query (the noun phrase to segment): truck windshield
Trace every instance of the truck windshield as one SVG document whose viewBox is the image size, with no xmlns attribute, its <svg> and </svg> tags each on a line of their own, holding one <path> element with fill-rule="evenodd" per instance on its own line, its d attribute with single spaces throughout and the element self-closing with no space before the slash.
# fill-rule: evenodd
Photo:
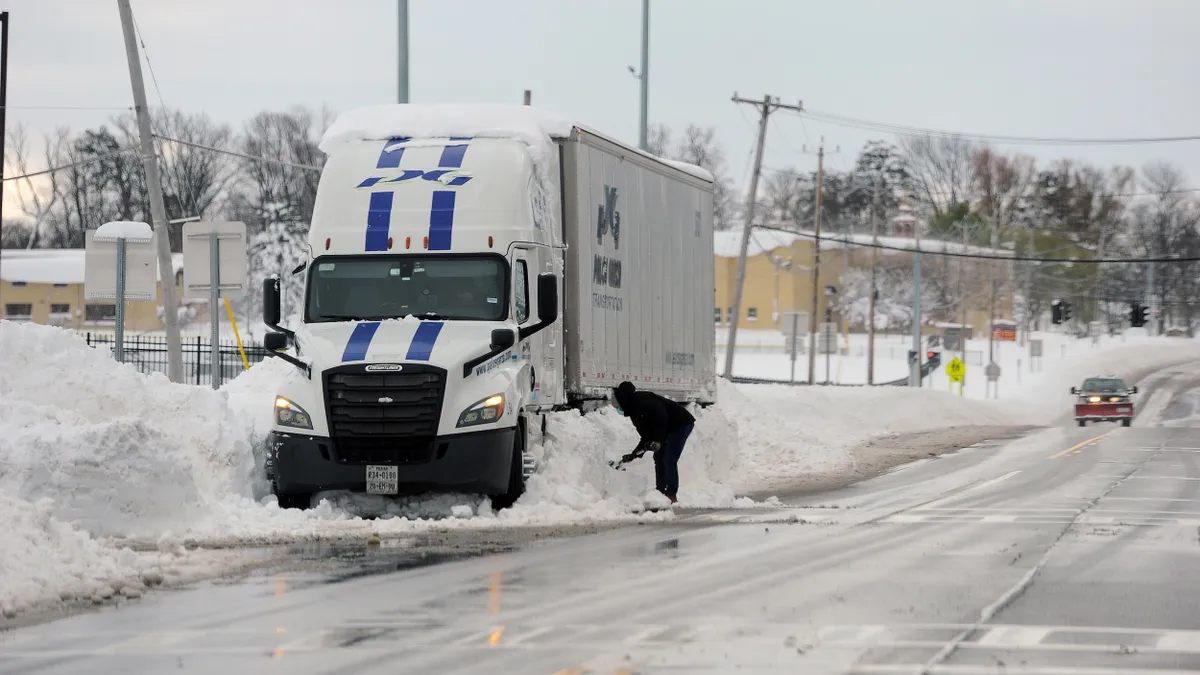
<svg viewBox="0 0 1200 675">
<path fill-rule="evenodd" d="M 405 256 L 331 257 L 317 259 L 310 268 L 306 321 L 319 322 L 400 318 L 410 315 L 425 319 L 499 321 L 507 317 L 506 286 L 507 264 L 501 256 Z"/>
<path fill-rule="evenodd" d="M 1111 393 L 1125 392 L 1127 388 L 1123 380 L 1112 378 L 1088 378 L 1083 385 L 1082 390 L 1086 392 Z"/>
</svg>

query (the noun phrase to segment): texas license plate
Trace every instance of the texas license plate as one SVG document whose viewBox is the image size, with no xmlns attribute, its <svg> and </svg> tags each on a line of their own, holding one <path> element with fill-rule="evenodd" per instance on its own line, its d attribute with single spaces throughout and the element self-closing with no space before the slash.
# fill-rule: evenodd
<svg viewBox="0 0 1200 675">
<path fill-rule="evenodd" d="M 381 465 L 366 465 L 366 492 L 372 494 L 393 495 L 398 493 L 398 467 Z"/>
<path fill-rule="evenodd" d="M 1132 410 L 1128 407 L 1119 407 L 1116 409 L 1118 413 L 1128 413 Z"/>
</svg>

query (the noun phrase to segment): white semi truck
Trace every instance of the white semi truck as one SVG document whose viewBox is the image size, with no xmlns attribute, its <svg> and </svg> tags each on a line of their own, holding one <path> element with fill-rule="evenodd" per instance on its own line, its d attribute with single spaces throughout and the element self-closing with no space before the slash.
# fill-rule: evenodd
<svg viewBox="0 0 1200 675">
<path fill-rule="evenodd" d="M 529 107 L 386 105 L 354 110 L 339 116 L 320 142 L 327 159 L 321 175 L 308 240 L 308 257 L 289 279 L 267 279 L 263 291 L 268 350 L 296 366 L 277 390 L 266 471 L 282 507 L 306 507 L 320 490 L 343 490 L 391 495 L 433 491 L 487 494 L 499 509 L 515 502 L 536 465 L 526 450 L 531 433 L 543 430 L 544 414 L 601 400 L 623 379 L 682 402 L 714 403 L 713 176 L 697 167 L 664 160 Z M 304 284 L 304 303 L 292 314 L 294 331 L 281 326 L 280 283 Z"/>
</svg>

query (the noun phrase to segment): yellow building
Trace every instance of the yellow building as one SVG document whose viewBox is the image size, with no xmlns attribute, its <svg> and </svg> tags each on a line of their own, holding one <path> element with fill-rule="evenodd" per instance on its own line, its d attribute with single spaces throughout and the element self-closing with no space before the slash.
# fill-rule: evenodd
<svg viewBox="0 0 1200 675">
<path fill-rule="evenodd" d="M 786 232 L 755 230 L 750 239 L 738 329 L 780 329 L 779 320 L 785 311 L 809 311 L 812 306 L 812 270 L 814 263 L 814 240 L 811 232 Z M 965 304 L 966 322 L 977 336 L 986 334 L 993 284 L 995 288 L 995 319 L 1012 319 L 1013 310 L 1013 262 L 930 255 L 943 252 L 1012 257 L 1012 252 L 923 239 L 920 247 L 929 254 L 922 256 L 923 277 L 948 280 L 952 304 L 927 308 L 923 313 L 942 323 L 960 323 Z M 870 235 L 828 234 L 849 243 L 827 241 L 822 244 L 817 299 L 818 321 L 822 320 L 828 304 L 835 322 L 854 331 L 865 331 L 865 308 L 858 313 L 859 320 L 841 314 L 837 297 L 826 296 L 825 287 L 832 286 L 843 292 L 851 270 L 859 280 L 871 271 L 873 254 L 877 252 L 881 294 L 886 291 L 886 272 L 903 268 L 902 274 L 910 276 L 915 240 L 905 237 L 879 237 L 880 249 L 873 252 Z M 730 325 L 742 232 L 734 230 L 715 233 L 715 319 L 718 326 Z M 957 299 L 961 293 L 967 300 L 962 304 Z"/>
<path fill-rule="evenodd" d="M 80 330 L 106 331 L 114 326 L 116 311 L 115 301 L 84 298 L 84 249 L 2 249 L 0 256 L 0 318 L 13 321 L 28 321 Z M 126 301 L 125 324 L 127 330 L 151 332 L 163 329 L 160 289 L 158 301 Z M 207 321 L 207 302 L 180 301 L 185 322 Z M 182 254 L 176 253 L 173 257 L 175 279 L 180 298 L 182 298 L 183 276 Z"/>
</svg>

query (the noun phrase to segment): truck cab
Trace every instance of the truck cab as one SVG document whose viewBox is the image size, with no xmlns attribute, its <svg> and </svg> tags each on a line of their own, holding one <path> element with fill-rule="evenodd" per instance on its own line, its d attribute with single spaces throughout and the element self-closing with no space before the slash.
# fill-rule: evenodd
<svg viewBox="0 0 1200 675">
<path fill-rule="evenodd" d="M 393 496 L 432 490 L 489 495 L 497 508 L 511 505 L 523 492 L 525 478 L 536 468 L 526 451 L 530 417 L 562 401 L 560 307 L 562 244 L 548 220 L 548 178 L 523 142 L 509 138 L 454 137 L 359 139 L 343 142 L 330 152 L 320 179 L 304 265 L 289 279 L 268 279 L 264 284 L 264 321 L 276 331 L 267 335 L 266 346 L 296 367 L 277 389 L 266 471 L 281 507 L 306 507 L 317 492 L 339 489 Z M 291 309 L 295 331 L 281 326 L 280 284 L 304 284 L 304 307 Z"/>
</svg>

